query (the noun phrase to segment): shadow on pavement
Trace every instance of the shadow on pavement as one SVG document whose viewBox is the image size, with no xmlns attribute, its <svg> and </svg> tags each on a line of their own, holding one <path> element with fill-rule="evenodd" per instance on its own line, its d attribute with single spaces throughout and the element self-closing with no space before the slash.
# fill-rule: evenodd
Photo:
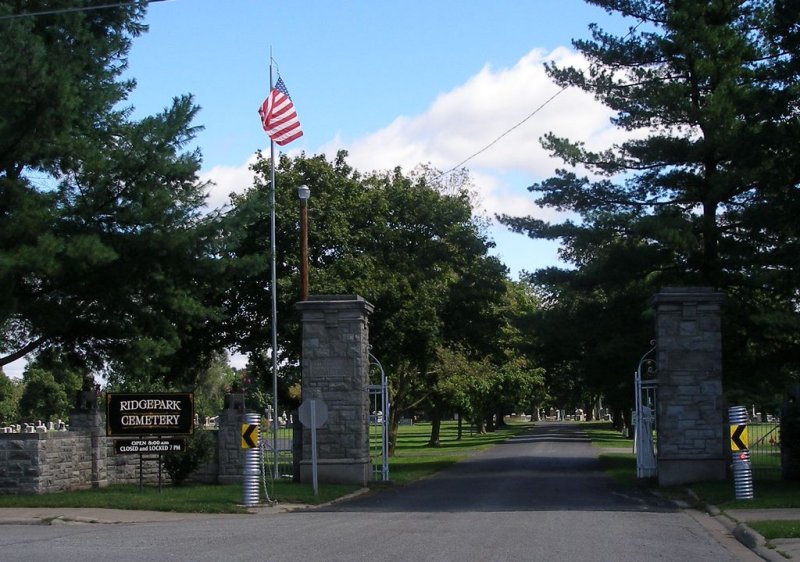
<svg viewBox="0 0 800 562">
<path fill-rule="evenodd" d="M 478 455 L 462 461 L 430 477 L 407 485 L 378 490 L 351 500 L 318 509 L 317 511 L 432 512 L 580 511 L 631 511 L 636 512 L 675 511 L 673 504 L 643 489 L 618 485 L 604 474 L 596 449 L 577 425 L 535 427 L 530 432 L 517 436 Z"/>
</svg>

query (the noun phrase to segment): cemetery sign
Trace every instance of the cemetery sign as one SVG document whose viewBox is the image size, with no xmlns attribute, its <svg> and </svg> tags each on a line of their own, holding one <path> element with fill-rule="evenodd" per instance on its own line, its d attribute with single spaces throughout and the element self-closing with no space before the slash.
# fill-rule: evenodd
<svg viewBox="0 0 800 562">
<path fill-rule="evenodd" d="M 192 393 L 107 393 L 106 435 L 111 436 L 184 435 L 192 435 L 194 417 Z"/>
</svg>

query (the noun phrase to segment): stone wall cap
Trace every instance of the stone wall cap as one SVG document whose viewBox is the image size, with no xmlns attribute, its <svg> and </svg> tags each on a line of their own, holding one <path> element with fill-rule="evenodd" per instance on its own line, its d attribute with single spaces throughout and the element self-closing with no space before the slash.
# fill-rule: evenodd
<svg viewBox="0 0 800 562">
<path fill-rule="evenodd" d="M 37 440 L 46 439 L 46 434 L 37 432 L 30 433 L 18 432 L 16 433 L 4 433 L 0 434 L 0 440 Z"/>
<path fill-rule="evenodd" d="M 715 288 L 708 286 L 665 286 L 660 289 L 660 293 L 712 293 L 716 292 Z"/>
<path fill-rule="evenodd" d="M 652 304 L 684 302 L 722 302 L 725 297 L 724 293 L 718 291 L 711 287 L 697 287 L 690 286 L 686 287 L 664 287 L 656 294 L 652 297 Z"/>
<path fill-rule="evenodd" d="M 364 298 L 356 294 L 350 295 L 309 295 L 306 301 L 364 301 L 366 302 Z"/>
<path fill-rule="evenodd" d="M 326 308 L 352 308 L 365 309 L 370 313 L 374 310 L 374 306 L 359 295 L 314 295 L 309 297 L 306 301 L 297 302 L 295 306 L 300 310 L 304 310 Z"/>
</svg>

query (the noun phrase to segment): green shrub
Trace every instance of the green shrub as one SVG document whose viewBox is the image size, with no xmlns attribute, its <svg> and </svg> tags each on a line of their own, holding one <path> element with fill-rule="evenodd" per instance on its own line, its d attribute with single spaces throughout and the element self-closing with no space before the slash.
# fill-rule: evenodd
<svg viewBox="0 0 800 562">
<path fill-rule="evenodd" d="M 204 462 L 213 457 L 215 441 L 211 433 L 201 428 L 195 428 L 193 435 L 188 438 L 184 451 L 167 453 L 163 456 L 163 465 L 173 484 L 179 486 Z"/>
</svg>

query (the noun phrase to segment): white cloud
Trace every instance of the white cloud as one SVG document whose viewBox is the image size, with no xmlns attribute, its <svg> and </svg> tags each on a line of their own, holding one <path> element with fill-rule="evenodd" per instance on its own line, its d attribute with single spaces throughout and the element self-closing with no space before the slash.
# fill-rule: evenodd
<svg viewBox="0 0 800 562">
<path fill-rule="evenodd" d="M 199 180 L 205 182 L 210 182 L 206 204 L 207 209 L 218 209 L 230 205 L 230 197 L 231 193 L 242 194 L 253 186 L 255 174 L 250 168 L 257 160 L 257 154 L 253 153 L 245 163 L 239 166 L 215 166 L 199 175 Z M 284 151 L 289 157 L 296 157 L 303 151 L 299 149 Z M 276 152 L 276 162 L 279 157 Z M 269 157 L 268 153 L 264 156 Z"/>
<path fill-rule="evenodd" d="M 449 169 L 475 154 L 464 166 L 469 169 L 477 187 L 480 214 L 532 215 L 545 219 L 555 219 L 555 211 L 539 208 L 526 188 L 533 183 L 550 176 L 563 162 L 551 157 L 540 145 L 540 138 L 549 132 L 583 143 L 590 148 L 603 148 L 622 140 L 622 133 L 610 125 L 611 111 L 582 91 L 568 89 L 563 91 L 546 76 L 543 64 L 552 60 L 559 66 L 587 67 L 586 61 L 577 53 L 564 47 L 548 53 L 536 48 L 524 56 L 513 67 L 496 69 L 487 65 L 461 85 L 439 95 L 423 113 L 411 116 L 398 116 L 385 127 L 363 137 L 349 140 L 338 135 L 318 149 L 332 159 L 338 149 L 348 149 L 350 164 L 362 172 L 391 169 L 398 165 L 409 171 L 421 163 L 429 163 L 443 170 Z M 229 192 L 240 192 L 252 184 L 252 173 L 247 169 L 253 158 L 241 167 L 215 167 L 202 176 L 217 183 L 210 191 L 209 206 L 216 207 L 227 202 Z M 508 133 L 487 149 L 490 143 L 512 128 Z"/>
<path fill-rule="evenodd" d="M 589 147 L 606 147 L 617 138 L 609 122 L 611 112 L 586 93 L 573 89 L 563 91 L 548 78 L 544 70 L 544 62 L 553 60 L 560 66 L 586 67 L 586 62 L 581 56 L 565 48 L 559 48 L 549 53 L 536 49 L 521 58 L 513 67 L 496 69 L 487 65 L 463 84 L 439 96 L 424 113 L 414 116 L 400 116 L 384 128 L 349 143 L 337 137 L 321 149 L 330 155 L 340 148 L 348 148 L 351 165 L 362 170 L 389 169 L 399 165 L 409 170 L 418 164 L 428 162 L 445 171 L 475 154 L 464 166 L 469 168 L 476 183 L 484 213 L 530 214 L 545 218 L 553 213 L 539 208 L 525 188 L 536 181 L 550 176 L 561 163 L 543 150 L 539 141 L 548 132 L 583 142 Z M 516 183 L 508 184 L 501 176 L 513 174 Z M 490 143 L 512 128 L 505 136 L 484 150 Z"/>
<path fill-rule="evenodd" d="M 212 182 L 209 188 L 206 206 L 211 209 L 217 209 L 230 204 L 230 193 L 241 194 L 253 185 L 254 174 L 249 167 L 257 160 L 254 153 L 242 166 L 215 166 L 200 175 L 200 180 Z"/>
</svg>

